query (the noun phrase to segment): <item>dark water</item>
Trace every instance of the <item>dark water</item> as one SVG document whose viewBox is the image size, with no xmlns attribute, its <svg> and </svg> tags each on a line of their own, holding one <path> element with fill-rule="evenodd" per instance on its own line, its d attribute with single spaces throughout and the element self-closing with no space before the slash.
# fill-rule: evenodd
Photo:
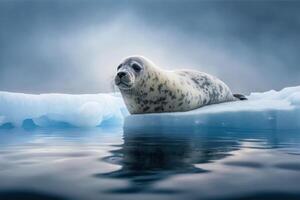
<svg viewBox="0 0 300 200">
<path fill-rule="evenodd" d="M 259 199 L 300 199 L 300 131 L 277 131 L 206 129 L 188 130 L 150 130 L 137 132 L 128 130 L 123 131 L 121 127 L 105 127 L 107 128 L 84 129 L 38 129 L 28 130 L 20 129 L 0 129 L 0 199 L 38 199 L 53 200 L 76 199 L 80 200 L 99 199 L 128 199 L 132 200 L 163 199 Z"/>
</svg>

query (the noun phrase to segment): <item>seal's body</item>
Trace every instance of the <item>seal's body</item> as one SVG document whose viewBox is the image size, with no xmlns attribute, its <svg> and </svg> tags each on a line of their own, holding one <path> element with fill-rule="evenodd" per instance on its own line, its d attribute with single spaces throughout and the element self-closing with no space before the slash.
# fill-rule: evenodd
<svg viewBox="0 0 300 200">
<path fill-rule="evenodd" d="M 217 78 L 208 74 L 191 70 L 182 70 L 170 71 L 164 70 L 154 65 L 152 62 L 145 58 L 140 56 L 126 58 L 118 67 L 118 72 L 115 78 L 115 83 L 119 88 L 128 109 L 131 114 L 148 113 L 186 111 L 195 109 L 206 105 L 238 100 L 238 99 L 242 100 L 247 99 L 242 95 L 233 95 L 228 86 L 223 82 Z"/>
</svg>

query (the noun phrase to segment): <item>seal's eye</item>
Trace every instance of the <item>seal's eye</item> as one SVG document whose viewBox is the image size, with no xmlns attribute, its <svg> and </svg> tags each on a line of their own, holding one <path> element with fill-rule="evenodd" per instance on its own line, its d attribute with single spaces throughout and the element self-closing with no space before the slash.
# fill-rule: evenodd
<svg viewBox="0 0 300 200">
<path fill-rule="evenodd" d="M 120 64 L 117 68 L 118 71 L 122 66 L 122 64 Z"/>
<path fill-rule="evenodd" d="M 135 63 L 134 64 L 133 63 L 131 67 L 135 70 L 133 71 L 140 72 L 142 68 L 141 67 L 141 66 Z"/>
</svg>

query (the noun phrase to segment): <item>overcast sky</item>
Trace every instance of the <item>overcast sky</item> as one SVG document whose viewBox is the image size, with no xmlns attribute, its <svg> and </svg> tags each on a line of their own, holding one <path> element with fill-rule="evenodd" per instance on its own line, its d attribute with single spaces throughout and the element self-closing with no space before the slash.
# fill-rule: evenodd
<svg viewBox="0 0 300 200">
<path fill-rule="evenodd" d="M 63 93 L 91 93 L 108 92 L 113 90 L 112 81 L 117 66 L 121 59 L 130 55 L 137 54 L 150 58 L 156 64 L 167 69 L 191 68 L 210 73 L 217 76 L 228 84 L 234 92 L 239 92 L 247 94 L 254 91 L 262 91 L 296 85 L 300 85 L 300 1 L 217 1 L 167 0 L 105 1 L 37 0 L 33 1 L 25 0 L 0 0 L 0 90 L 34 93 L 58 92 Z"/>
</svg>

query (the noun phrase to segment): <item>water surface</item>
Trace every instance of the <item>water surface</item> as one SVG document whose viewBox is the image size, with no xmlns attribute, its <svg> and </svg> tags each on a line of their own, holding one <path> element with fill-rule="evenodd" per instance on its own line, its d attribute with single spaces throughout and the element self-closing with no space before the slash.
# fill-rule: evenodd
<svg viewBox="0 0 300 200">
<path fill-rule="evenodd" d="M 0 199 L 76 199 L 80 200 L 97 199 L 128 199 L 132 200 L 163 199 L 294 199 L 300 199 L 300 131 L 258 130 L 227 130 L 215 128 L 199 128 L 191 130 L 170 129 L 158 130 L 160 129 L 134 131 L 111 126 L 102 128 L 84 129 L 73 128 L 61 129 L 43 129 L 39 128 L 31 129 L 16 128 L 0 129 Z"/>
</svg>

